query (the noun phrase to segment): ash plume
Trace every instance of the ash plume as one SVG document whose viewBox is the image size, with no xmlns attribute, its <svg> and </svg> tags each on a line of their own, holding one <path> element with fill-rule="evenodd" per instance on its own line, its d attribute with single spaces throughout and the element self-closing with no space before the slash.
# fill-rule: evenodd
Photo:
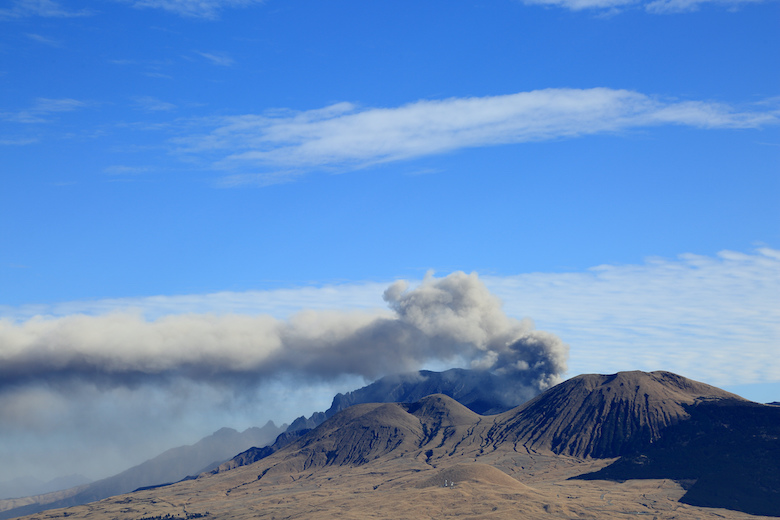
<svg viewBox="0 0 780 520">
<path fill-rule="evenodd" d="M 237 386 L 260 383 L 279 374 L 330 381 L 344 375 L 357 375 L 372 380 L 386 374 L 416 370 L 428 362 L 468 362 L 474 367 L 515 377 L 538 392 L 558 382 L 566 367 L 568 348 L 556 335 L 535 330 L 530 320 L 516 320 L 505 315 L 497 298 L 490 294 L 476 274 L 455 273 L 443 278 L 426 277 L 421 285 L 410 289 L 405 281 L 394 282 L 383 295 L 391 311 L 363 312 L 303 311 L 284 321 L 269 316 L 197 314 L 170 315 L 149 322 L 139 314 L 117 313 L 100 316 L 75 315 L 57 318 L 36 317 L 20 323 L 0 319 L 0 392 L 15 387 L 40 384 L 53 385 L 77 382 L 108 388 L 168 383 L 178 378 L 214 385 Z"/>
</svg>

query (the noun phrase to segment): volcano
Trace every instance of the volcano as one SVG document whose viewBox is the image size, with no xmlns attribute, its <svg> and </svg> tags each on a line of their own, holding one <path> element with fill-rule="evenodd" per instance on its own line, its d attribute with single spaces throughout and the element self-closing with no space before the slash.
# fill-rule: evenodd
<svg viewBox="0 0 780 520">
<path fill-rule="evenodd" d="M 667 372 L 625 372 L 611 375 L 581 375 L 552 388 L 526 404 L 498 415 L 480 415 L 447 396 L 436 393 L 412 403 L 366 403 L 347 408 L 280 448 L 246 464 L 229 466 L 173 485 L 132 493 L 77 507 L 43 513 L 30 518 L 112 518 L 133 520 L 203 518 L 392 518 L 623 518 L 641 514 L 651 517 L 685 519 L 743 518 L 754 513 L 780 516 L 778 481 L 780 408 L 750 402 L 726 391 Z M 750 480 L 748 472 L 758 473 L 764 477 Z M 708 484 L 690 495 L 700 481 Z M 726 466 L 728 478 L 717 472 Z"/>
</svg>

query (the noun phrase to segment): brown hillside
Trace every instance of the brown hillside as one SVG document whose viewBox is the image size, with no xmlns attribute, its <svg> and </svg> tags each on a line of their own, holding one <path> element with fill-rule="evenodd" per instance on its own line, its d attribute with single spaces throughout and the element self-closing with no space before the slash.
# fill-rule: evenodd
<svg viewBox="0 0 780 520">
<path fill-rule="evenodd" d="M 444 468 L 421 473 L 426 478 L 419 478 L 415 484 L 417 488 L 438 487 L 445 487 L 445 483 L 451 487 L 468 482 L 480 483 L 511 488 L 516 491 L 525 492 L 532 491 L 529 487 L 491 465 L 476 463 L 464 463 Z"/>
<path fill-rule="evenodd" d="M 630 441 L 663 433 L 662 444 L 668 432 L 695 420 L 678 421 L 686 415 L 685 404 L 727 397 L 733 405 L 746 402 L 723 391 L 667 373 L 628 372 L 607 376 L 580 376 L 557 386 L 527 405 L 496 417 L 478 416 L 446 396 L 434 395 L 412 404 L 369 404 L 350 407 L 270 456 L 241 467 L 160 488 L 149 489 L 66 510 L 48 511 L 31 518 L 50 520 L 60 518 L 88 520 L 138 520 L 212 518 L 222 520 L 278 520 L 440 518 L 454 517 L 492 520 L 547 519 L 656 518 L 660 520 L 733 520 L 746 518 L 746 513 L 697 507 L 678 502 L 686 491 L 665 473 L 646 481 L 571 480 L 575 476 L 600 470 L 610 462 L 594 458 L 626 446 Z M 753 434 L 755 429 L 727 438 L 719 452 L 706 457 L 711 465 L 720 465 L 719 453 L 738 454 L 727 444 Z M 584 453 L 589 459 L 555 455 L 554 450 L 567 454 Z M 712 424 L 723 430 L 722 421 L 700 421 L 692 426 Z M 745 418 L 740 408 L 733 417 Z M 444 479 L 456 485 L 444 487 Z"/>
<path fill-rule="evenodd" d="M 580 457 L 606 458 L 618 456 L 641 444 L 649 444 L 659 439 L 661 430 L 689 416 L 683 406 L 704 400 L 726 398 L 744 400 L 726 391 L 667 372 L 647 372 L 633 371 L 607 375 L 590 374 L 578 376 L 558 385 L 518 408 L 497 416 L 495 424 L 488 434 L 490 442 L 495 445 L 508 442 L 532 451 L 550 450 L 554 453 Z"/>
<path fill-rule="evenodd" d="M 311 470 L 332 466 L 359 466 L 388 455 L 399 457 L 411 452 L 413 457 L 426 453 L 429 458 L 434 449 L 444 451 L 453 439 L 459 440 L 466 436 L 466 432 L 480 421 L 481 417 L 449 397 L 440 394 L 431 396 L 411 404 L 396 403 L 355 405 L 340 413 L 270 457 L 272 465 L 265 470 L 264 477 Z"/>
</svg>

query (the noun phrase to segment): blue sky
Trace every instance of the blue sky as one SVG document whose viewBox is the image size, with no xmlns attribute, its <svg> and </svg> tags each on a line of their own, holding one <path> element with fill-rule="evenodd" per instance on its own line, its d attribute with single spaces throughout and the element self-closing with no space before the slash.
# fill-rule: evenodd
<svg viewBox="0 0 780 520">
<path fill-rule="evenodd" d="M 104 317 L 134 313 L 137 328 L 186 314 L 200 323 L 219 317 L 269 316 L 284 321 L 300 311 L 387 313 L 382 291 L 396 279 L 420 282 L 430 269 L 440 278 L 457 271 L 476 272 L 512 318 L 532 318 L 538 328 L 557 335 L 570 346 L 568 373 L 663 369 L 736 390 L 755 400 L 780 400 L 780 365 L 773 359 L 780 346 L 780 51 L 780 3 L 773 1 L 429 1 L 423 2 L 154 0 L 85 2 L 16 0 L 0 5 L 0 350 L 7 363 L 19 362 L 34 349 L 53 349 L 56 341 L 35 327 L 87 315 L 97 335 L 134 334 Z M 106 465 L 115 469 L 220 428 L 289 420 L 290 409 L 262 400 L 240 403 L 217 386 L 194 381 L 164 413 L 138 411 L 151 394 L 169 404 L 164 385 L 139 388 L 70 382 L 69 394 L 106 423 L 127 426 L 109 410 L 146 427 L 129 455 L 102 444 Z M 56 469 L 73 467 L 82 418 L 53 396 L 63 390 L 42 375 L 0 392 L 1 445 L 57 442 L 75 454 Z M 285 393 L 307 413 L 327 407 L 332 393 L 356 385 L 357 372 L 296 385 L 297 394 L 279 381 L 296 374 L 281 373 L 278 380 L 257 386 L 259 394 Z M 0 476 L 2 481 L 20 472 L 12 461 Z M 84 467 L 83 472 L 99 477 L 106 468 Z M 73 339 L 73 353 L 93 352 Z M 166 426 L 158 418 L 165 413 L 177 419 Z"/>
</svg>

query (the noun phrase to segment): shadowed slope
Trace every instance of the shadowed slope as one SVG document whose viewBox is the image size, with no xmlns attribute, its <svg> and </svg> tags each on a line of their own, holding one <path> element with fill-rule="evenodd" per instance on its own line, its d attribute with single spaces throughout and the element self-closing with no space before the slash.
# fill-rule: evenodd
<svg viewBox="0 0 780 520">
<path fill-rule="evenodd" d="M 659 441 L 636 454 L 625 456 L 599 471 L 578 476 L 578 479 L 591 480 L 599 479 L 621 481 L 632 479 L 656 479 L 669 478 L 688 483 L 687 493 L 679 501 L 689 504 L 732 509 L 754 514 L 780 516 L 780 408 L 756 403 L 732 400 L 720 400 L 687 406 L 690 418 L 669 427 Z"/>
<path fill-rule="evenodd" d="M 330 409 L 325 412 L 327 417 L 331 417 L 340 411 L 355 404 L 371 402 L 415 402 L 428 395 L 439 394 L 447 395 L 478 414 L 485 415 L 501 413 L 521 404 L 535 395 L 533 391 L 519 381 L 508 376 L 500 376 L 484 370 L 451 369 L 443 372 L 435 372 L 424 370 L 418 372 L 384 377 L 365 387 L 343 394 L 339 393 L 334 398 Z"/>
<path fill-rule="evenodd" d="M 558 454 L 580 457 L 606 458 L 619 456 L 642 445 L 648 445 L 660 438 L 662 430 L 688 416 L 685 406 L 702 400 L 721 399 L 743 399 L 726 391 L 667 372 L 646 372 L 634 371 L 607 375 L 581 375 L 561 383 L 520 407 L 498 416 L 495 425 L 488 434 L 493 444 L 510 442 L 530 450 L 548 450 Z"/>
<path fill-rule="evenodd" d="M 434 449 L 447 450 L 455 442 L 463 440 L 482 418 L 454 400 L 444 395 L 432 395 L 412 404 L 400 403 L 370 404 L 355 405 L 340 413 L 273 455 L 272 465 L 266 469 L 263 475 L 286 474 L 331 466 L 358 466 L 385 457 L 397 458 L 409 454 L 413 457 L 420 456 L 427 449 L 432 454 Z"/>
<path fill-rule="evenodd" d="M 64 511 L 50 512 L 35 518 L 109 518 L 139 520 L 165 516 L 180 519 L 209 516 L 223 520 L 361 518 L 440 518 L 450 516 L 505 519 L 530 518 L 620 518 L 638 514 L 655 516 L 661 520 L 742 519 L 745 515 L 722 510 L 713 512 L 678 503 L 685 491 L 672 481 L 616 483 L 603 480 L 586 481 L 569 478 L 602 468 L 608 462 L 556 456 L 553 452 L 593 457 L 628 448 L 633 442 L 644 449 L 654 446 L 644 439 L 665 439 L 668 432 L 690 423 L 696 433 L 703 427 L 721 428 L 727 421 L 691 417 L 688 410 L 736 403 L 737 408 L 753 404 L 713 387 L 664 372 L 631 372 L 604 376 L 581 376 L 555 387 L 532 402 L 500 416 L 481 417 L 444 395 L 433 395 L 411 404 L 366 404 L 350 407 L 266 458 L 239 468 Z M 730 442 L 744 443 L 740 429 L 717 446 L 737 454 Z M 709 492 L 696 504 L 712 505 Z M 444 487 L 442 480 L 455 481 L 457 485 Z M 734 417 L 743 417 L 741 410 L 734 410 Z M 529 451 L 518 449 L 524 442 Z M 771 435 L 773 429 L 759 431 Z"/>
</svg>

